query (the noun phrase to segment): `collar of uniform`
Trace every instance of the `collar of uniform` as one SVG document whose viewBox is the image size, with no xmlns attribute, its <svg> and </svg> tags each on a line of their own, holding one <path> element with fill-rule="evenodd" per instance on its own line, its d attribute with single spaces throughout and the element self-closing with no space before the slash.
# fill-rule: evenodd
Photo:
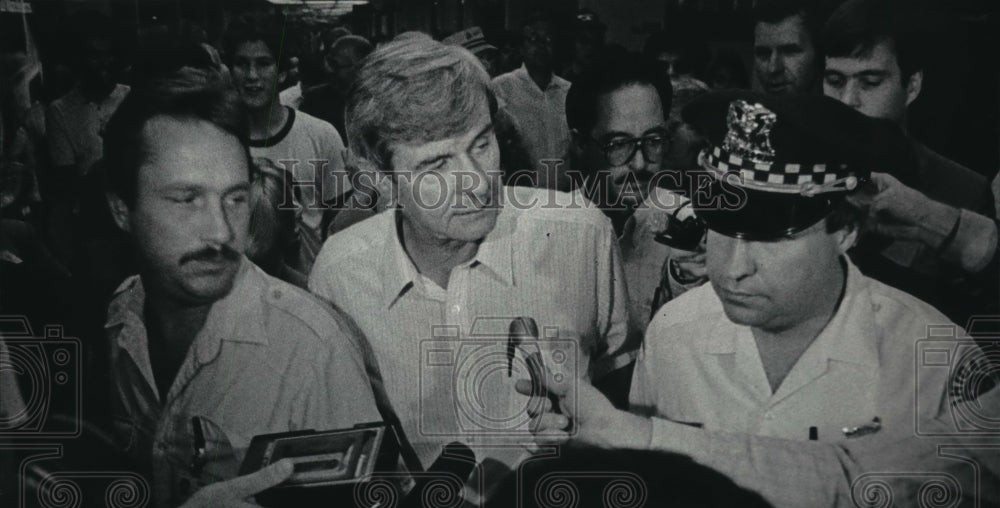
<svg viewBox="0 0 1000 508">
<path fill-rule="evenodd" d="M 816 358 L 831 359 L 867 366 L 879 366 L 877 346 L 873 337 L 873 331 L 877 330 L 874 319 L 871 299 L 863 276 L 857 268 L 848 258 L 843 257 L 847 272 L 846 286 L 843 298 L 834 315 L 809 348 L 817 350 Z M 707 331 L 704 338 L 699 343 L 702 352 L 709 354 L 728 354 L 736 352 L 738 335 L 742 330 L 749 333 L 749 329 L 740 325 L 735 325 L 726 318 L 718 322 L 713 329 Z M 712 300 L 704 304 L 718 306 L 718 312 L 723 312 L 720 299 L 707 283 L 702 288 L 706 292 L 704 296 Z"/>
<path fill-rule="evenodd" d="M 260 344 L 266 345 L 268 341 L 265 333 L 237 333 L 237 329 L 254 316 L 261 316 L 263 311 L 261 307 L 263 299 L 270 296 L 268 284 L 260 270 L 243 256 L 232 288 L 227 295 L 213 304 L 199 337 L 214 338 L 213 342 L 226 341 Z"/>
<path fill-rule="evenodd" d="M 210 310 L 204 326 L 198 337 L 207 336 L 230 341 L 266 344 L 268 339 L 262 334 L 252 334 L 244 335 L 235 333 L 237 325 L 246 320 L 247 316 L 256 315 L 251 307 L 255 297 L 260 298 L 266 289 L 265 281 L 245 257 L 241 261 L 233 287 L 227 295 L 213 304 Z M 116 291 L 116 295 L 127 291 L 125 298 L 114 300 L 109 309 L 105 328 L 109 329 L 123 325 L 138 325 L 144 327 L 144 317 L 145 293 L 141 278 L 134 276 L 126 280 Z M 139 352 L 136 348 L 146 349 L 145 340 L 135 340 L 140 336 L 134 333 L 119 333 L 117 339 L 119 345 L 134 356 Z"/>
<path fill-rule="evenodd" d="M 554 88 L 567 88 L 570 86 L 570 82 L 553 73 L 548 86 L 543 90 L 540 89 L 531 77 L 526 68 L 526 65 L 522 63 L 521 67 L 514 71 L 516 76 L 529 84 L 531 89 L 538 90 L 543 93 Z"/>
<path fill-rule="evenodd" d="M 819 347 L 824 354 L 819 356 L 864 366 L 878 367 L 880 363 L 876 341 L 876 332 L 878 328 L 875 322 L 873 304 L 865 279 L 857 267 L 845 256 L 843 258 L 847 272 L 846 286 L 843 297 L 833 317 L 817 338 L 812 347 Z"/>
</svg>

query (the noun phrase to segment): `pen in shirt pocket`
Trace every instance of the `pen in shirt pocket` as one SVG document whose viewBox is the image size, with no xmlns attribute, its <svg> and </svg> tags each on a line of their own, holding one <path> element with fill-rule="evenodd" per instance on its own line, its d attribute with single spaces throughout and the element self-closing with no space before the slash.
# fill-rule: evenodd
<svg viewBox="0 0 1000 508">
<path fill-rule="evenodd" d="M 859 426 L 851 427 L 845 427 L 841 430 L 846 438 L 853 438 L 873 434 L 881 430 L 881 418 L 877 416 L 872 419 L 871 422 Z"/>
</svg>

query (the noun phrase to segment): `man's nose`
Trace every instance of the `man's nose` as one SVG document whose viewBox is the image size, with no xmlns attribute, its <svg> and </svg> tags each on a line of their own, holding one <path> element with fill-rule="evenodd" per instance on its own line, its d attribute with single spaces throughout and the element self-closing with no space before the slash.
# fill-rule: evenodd
<svg viewBox="0 0 1000 508">
<path fill-rule="evenodd" d="M 478 160 L 474 157 L 466 155 L 462 157 L 461 171 L 456 176 L 459 195 L 466 201 L 473 200 L 472 205 L 477 206 L 486 205 L 485 201 L 489 195 L 493 184 L 490 180 L 492 176 L 488 168 L 484 166 L 483 162 Z"/>
<path fill-rule="evenodd" d="M 223 201 L 220 199 L 209 203 L 203 213 L 202 235 L 202 239 L 217 245 L 222 245 L 229 244 L 234 238 L 234 234 L 230 216 L 224 205 Z"/>
<path fill-rule="evenodd" d="M 725 274 L 729 279 L 736 280 L 740 280 L 754 273 L 755 269 L 755 264 L 750 243 L 745 240 L 730 238 L 725 242 Z"/>
<path fill-rule="evenodd" d="M 645 156 L 643 146 L 637 144 L 635 152 L 628 164 L 629 169 L 635 172 L 640 172 L 645 170 L 649 161 Z"/>
<path fill-rule="evenodd" d="M 840 101 L 845 104 L 852 107 L 852 108 L 859 109 L 861 105 L 860 98 L 860 91 L 858 86 L 853 81 L 849 81 L 844 87 L 840 95 Z"/>
<path fill-rule="evenodd" d="M 777 51 L 772 52 L 766 64 L 766 69 L 769 74 L 776 74 L 784 71 L 784 60 Z"/>
</svg>

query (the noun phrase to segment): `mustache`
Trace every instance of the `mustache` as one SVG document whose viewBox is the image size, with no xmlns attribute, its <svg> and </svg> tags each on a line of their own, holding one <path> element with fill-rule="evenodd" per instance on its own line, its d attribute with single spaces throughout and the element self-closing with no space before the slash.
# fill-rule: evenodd
<svg viewBox="0 0 1000 508">
<path fill-rule="evenodd" d="M 222 245 L 216 248 L 214 247 L 206 247 L 197 251 L 183 255 L 180 260 L 180 264 L 185 264 L 189 262 L 196 261 L 216 262 L 221 260 L 230 261 L 237 261 L 240 257 L 240 253 L 228 245 Z"/>
</svg>

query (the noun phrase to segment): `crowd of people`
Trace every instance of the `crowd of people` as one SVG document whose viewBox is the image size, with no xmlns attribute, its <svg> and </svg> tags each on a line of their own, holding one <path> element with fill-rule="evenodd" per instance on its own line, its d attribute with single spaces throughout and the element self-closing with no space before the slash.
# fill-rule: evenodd
<svg viewBox="0 0 1000 508">
<path fill-rule="evenodd" d="M 115 61 L 109 24 L 91 19 L 73 39 L 76 85 L 48 105 L 31 95 L 39 64 L 22 46 L 4 47 L 1 61 L 0 314 L 24 316 L 35 330 L 57 323 L 81 343 L 83 417 L 123 468 L 143 475 L 156 506 L 238 506 L 297 473 L 288 460 L 239 476 L 242 459 L 255 435 L 312 429 L 322 431 L 384 421 L 400 433 L 400 469 L 427 470 L 453 440 L 469 445 L 478 461 L 459 497 L 467 503 L 494 506 L 548 506 L 538 491 L 553 473 L 576 478 L 581 506 L 605 506 L 594 471 L 632 473 L 646 502 L 702 506 L 867 506 L 886 494 L 890 505 L 915 505 L 934 487 L 950 506 L 1000 504 L 1000 455 L 994 442 L 1000 410 L 1000 357 L 989 326 L 1000 313 L 1000 257 L 996 197 L 986 176 L 931 150 L 907 131 L 908 108 L 921 97 L 929 41 L 904 1 L 848 0 L 823 13 L 806 0 L 758 0 L 754 10 L 751 70 L 737 54 L 670 33 L 654 34 L 638 52 L 605 41 L 606 26 L 589 10 L 564 24 L 541 13 L 524 19 L 511 50 L 492 45 L 476 26 L 442 39 L 411 31 L 377 44 L 342 27 L 325 34 L 314 52 L 288 53 L 281 17 L 247 15 L 231 22 L 219 47 L 181 37 L 150 43 L 128 67 Z M 0 372 L 0 427 L 15 428 L 27 412 L 25 379 Z M 570 57 L 559 61 L 556 38 L 567 35 Z M 52 400 L 52 411 L 74 401 Z"/>
</svg>

